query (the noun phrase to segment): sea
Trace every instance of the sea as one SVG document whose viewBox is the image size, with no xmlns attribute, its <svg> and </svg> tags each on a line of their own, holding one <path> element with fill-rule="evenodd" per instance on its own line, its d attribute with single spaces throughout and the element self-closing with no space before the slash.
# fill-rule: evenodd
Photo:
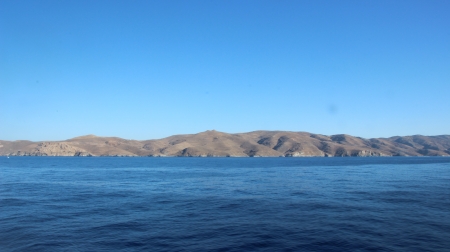
<svg viewBox="0 0 450 252">
<path fill-rule="evenodd" d="M 297 158 L 167 158 L 143 157 L 0 157 L 0 251 L 450 251 L 450 157 Z"/>
</svg>

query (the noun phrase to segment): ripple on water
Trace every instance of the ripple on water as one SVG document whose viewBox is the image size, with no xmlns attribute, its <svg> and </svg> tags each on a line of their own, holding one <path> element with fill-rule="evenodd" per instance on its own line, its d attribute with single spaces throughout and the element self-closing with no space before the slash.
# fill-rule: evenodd
<svg viewBox="0 0 450 252">
<path fill-rule="evenodd" d="M 216 159 L 100 158 L 65 158 L 26 157 L 9 159 L 0 165 L 0 251 L 194 251 L 201 250 L 224 251 L 280 251 L 444 251 L 450 248 L 450 162 L 449 158 L 436 158 L 300 159 L 265 158 L 259 159 Z"/>
</svg>

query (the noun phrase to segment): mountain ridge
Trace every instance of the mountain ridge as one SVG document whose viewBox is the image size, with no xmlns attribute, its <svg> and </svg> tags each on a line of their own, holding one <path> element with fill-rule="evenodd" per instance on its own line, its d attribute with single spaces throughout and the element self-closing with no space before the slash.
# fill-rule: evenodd
<svg viewBox="0 0 450 252">
<path fill-rule="evenodd" d="M 401 136 L 395 136 L 387 138 L 371 138 L 367 139 L 346 134 L 326 135 L 305 132 L 283 131 L 266 131 L 262 130 L 233 134 L 212 130 L 193 134 L 173 135 L 165 138 L 141 141 L 125 139 L 117 137 L 104 137 L 92 135 L 86 135 L 60 141 L 40 141 L 34 142 L 25 140 L 15 141 L 6 141 L 0 140 L 0 156 L 112 156 L 193 157 L 327 157 L 366 156 L 450 156 L 450 135 L 426 136 L 421 135 Z"/>
</svg>

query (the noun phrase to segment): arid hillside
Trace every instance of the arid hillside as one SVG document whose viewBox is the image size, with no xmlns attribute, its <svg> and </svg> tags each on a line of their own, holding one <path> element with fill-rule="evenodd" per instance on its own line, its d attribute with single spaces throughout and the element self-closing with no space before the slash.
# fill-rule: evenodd
<svg viewBox="0 0 450 252">
<path fill-rule="evenodd" d="M 40 142 L 22 141 L 0 141 L 0 155 L 5 156 L 151 156 L 155 157 L 170 156 L 203 157 L 333 157 L 356 156 L 450 156 L 450 135 L 430 136 L 415 135 L 413 136 L 366 139 L 343 134 L 329 136 L 304 132 L 274 131 L 258 131 L 235 134 L 230 134 L 212 130 L 196 134 L 176 135 L 161 139 L 140 141 L 130 140 L 114 137 L 100 137 L 92 135 L 83 136 L 61 141 L 44 141 Z"/>
</svg>

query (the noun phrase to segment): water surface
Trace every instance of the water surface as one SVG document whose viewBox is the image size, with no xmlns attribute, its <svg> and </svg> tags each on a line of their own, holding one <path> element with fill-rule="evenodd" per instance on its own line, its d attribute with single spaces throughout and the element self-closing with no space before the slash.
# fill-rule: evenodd
<svg viewBox="0 0 450 252">
<path fill-rule="evenodd" d="M 266 251 L 450 251 L 450 158 L 437 157 L 347 158 L 106 158 L 56 157 L 0 157 L 0 251 L 241 251 L 245 250 Z"/>
</svg>

